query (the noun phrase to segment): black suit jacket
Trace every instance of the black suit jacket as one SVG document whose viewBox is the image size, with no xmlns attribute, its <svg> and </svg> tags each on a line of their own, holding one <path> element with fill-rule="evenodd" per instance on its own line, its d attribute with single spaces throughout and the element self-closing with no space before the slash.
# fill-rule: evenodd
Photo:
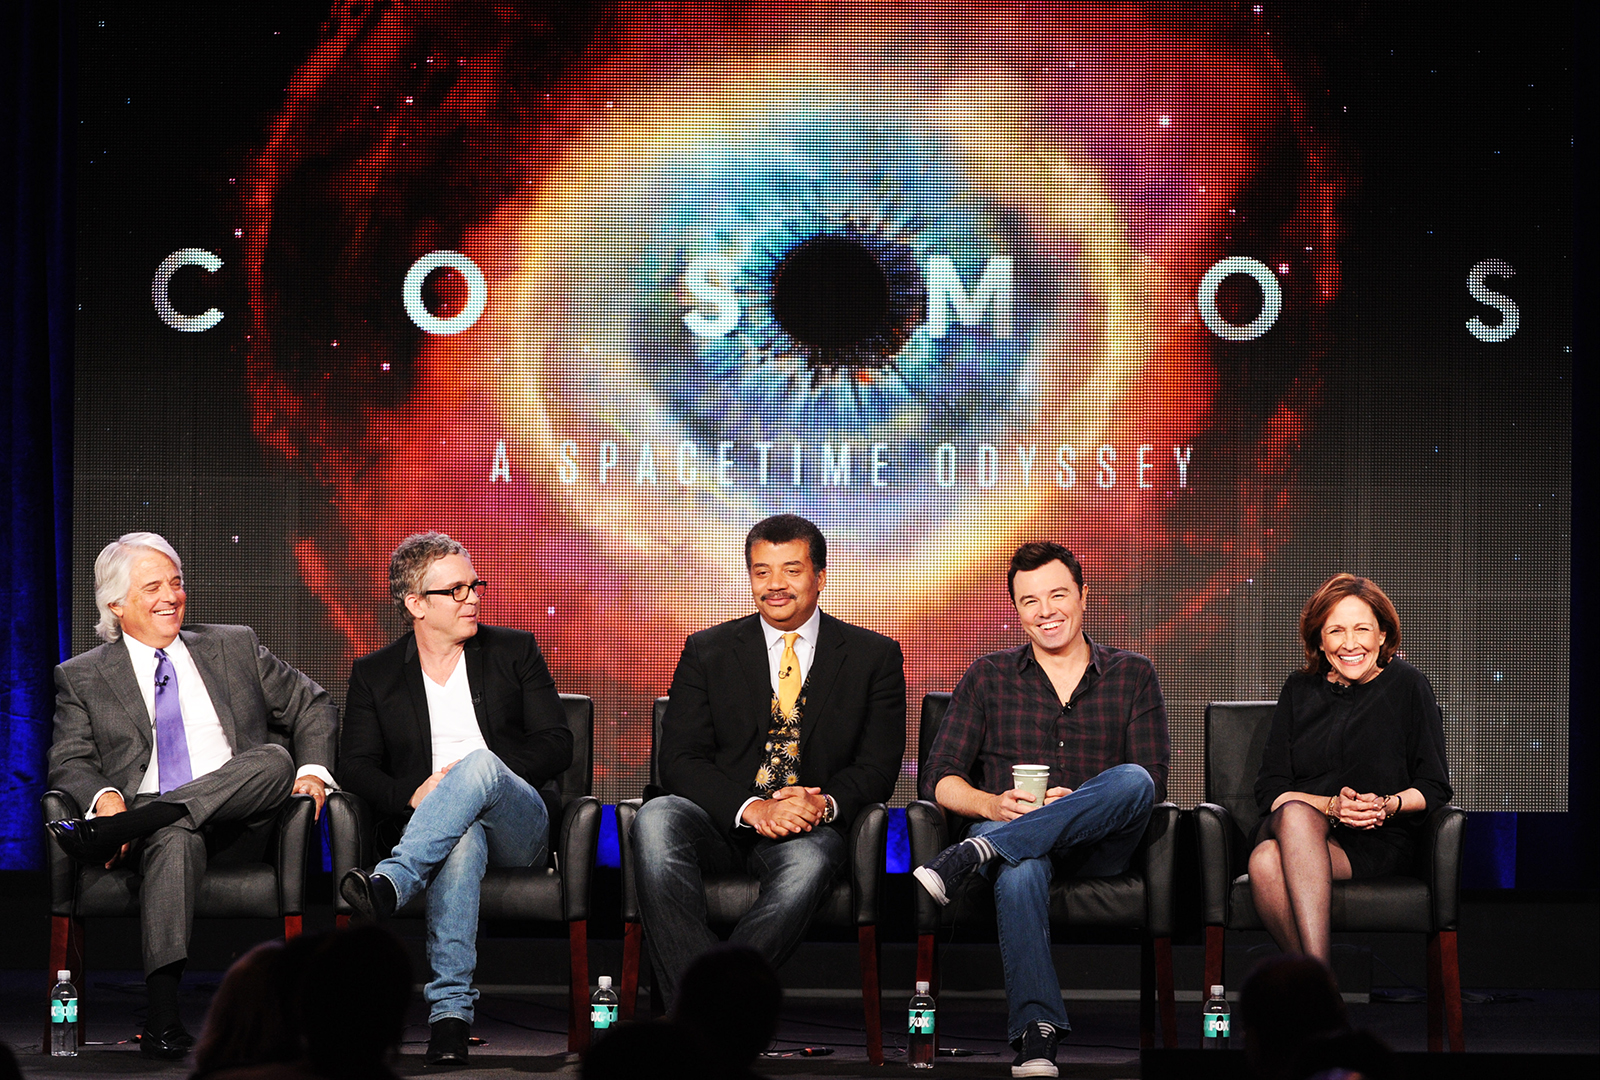
<svg viewBox="0 0 1600 1080">
<path fill-rule="evenodd" d="M 771 715 L 771 675 L 759 615 L 750 615 L 689 636 L 673 678 L 658 758 L 661 781 L 668 791 L 695 801 L 730 835 L 755 834 L 734 824 L 739 807 L 755 794 L 754 778 L 764 756 Z M 806 687 L 801 726 L 800 784 L 819 788 L 835 799 L 839 811 L 833 826 L 846 834 L 861 807 L 890 798 L 901 767 L 905 742 L 905 683 L 901 647 L 892 639 L 823 614 Z"/>
<path fill-rule="evenodd" d="M 369 802 L 379 814 L 394 817 L 410 816 L 410 797 L 432 772 L 432 730 L 415 636 L 409 633 L 390 645 L 354 662 L 341 732 L 338 780 L 341 786 Z M 465 644 L 463 654 L 477 722 L 488 748 L 520 777 L 542 792 L 548 805 L 554 830 L 560 811 L 551 781 L 571 765 L 573 742 L 556 686 L 533 634 L 512 629 L 483 625 Z"/>
</svg>

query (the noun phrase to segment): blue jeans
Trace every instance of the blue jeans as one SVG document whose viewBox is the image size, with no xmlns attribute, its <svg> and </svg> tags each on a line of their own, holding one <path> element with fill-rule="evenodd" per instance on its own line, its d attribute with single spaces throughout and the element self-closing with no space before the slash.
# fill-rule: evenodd
<svg viewBox="0 0 1600 1080">
<path fill-rule="evenodd" d="M 791 956 L 846 856 L 846 839 L 829 825 L 779 840 L 765 839 L 749 829 L 750 839 L 741 844 L 729 837 L 728 822 L 714 822 L 701 806 L 680 796 L 663 796 L 645 803 L 634 822 L 632 845 L 637 857 L 636 884 L 647 945 L 666 1006 L 671 1009 L 680 979 L 695 959 L 718 943 L 718 936 L 709 929 L 704 879 L 715 874 L 746 873 L 759 879 L 759 894 L 753 906 L 738 921 L 728 940 L 752 947 L 776 969 Z"/>
<path fill-rule="evenodd" d="M 549 826 L 547 809 L 540 794 L 487 749 L 473 751 L 457 762 L 415 811 L 390 857 L 378 863 L 373 872 L 384 875 L 395 887 L 399 907 L 426 889 L 427 955 L 434 976 L 424 989 L 431 1023 L 450 1016 L 472 1023 L 477 992 L 471 985 L 475 967 L 481 881 L 488 866 L 534 866 L 546 862 Z"/>
<path fill-rule="evenodd" d="M 1103 771 L 1064 797 L 1008 822 L 982 821 L 973 825 L 966 835 L 986 837 L 1000 857 L 983 868 L 992 878 L 1008 1001 L 1008 1038 L 1018 1042 L 1029 1022 L 1046 1021 L 1064 1033 L 1070 1029 L 1050 948 L 1049 887 L 1057 869 L 1076 877 L 1110 877 L 1124 872 L 1145 831 L 1154 798 L 1154 782 L 1142 765 L 1122 764 Z"/>
</svg>

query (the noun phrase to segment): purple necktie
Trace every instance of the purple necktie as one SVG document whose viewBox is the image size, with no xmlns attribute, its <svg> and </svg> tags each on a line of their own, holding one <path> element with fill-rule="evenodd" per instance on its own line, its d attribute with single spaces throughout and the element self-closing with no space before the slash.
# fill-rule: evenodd
<svg viewBox="0 0 1600 1080">
<path fill-rule="evenodd" d="M 179 692 L 174 665 L 164 650 L 158 648 L 155 652 L 158 661 L 155 674 L 155 726 L 157 746 L 160 792 L 165 793 L 191 781 L 192 773 L 186 735 L 179 699 Z"/>
</svg>

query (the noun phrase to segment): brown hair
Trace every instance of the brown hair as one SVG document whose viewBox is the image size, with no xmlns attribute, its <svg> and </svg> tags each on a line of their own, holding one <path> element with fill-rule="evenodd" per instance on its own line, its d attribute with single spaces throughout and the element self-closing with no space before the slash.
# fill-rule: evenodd
<svg viewBox="0 0 1600 1080">
<path fill-rule="evenodd" d="M 1333 608 L 1346 597 L 1358 597 L 1370 606 L 1385 637 L 1379 649 L 1378 666 L 1387 666 L 1401 644 L 1401 630 L 1398 614 L 1392 602 L 1379 586 L 1370 579 L 1340 572 L 1323 582 L 1303 606 L 1300 619 L 1300 631 L 1306 662 L 1301 670 L 1308 674 L 1326 673 L 1332 667 L 1321 647 L 1322 630 Z"/>
<path fill-rule="evenodd" d="M 1015 603 L 1014 578 L 1020 572 L 1029 572 L 1043 567 L 1051 562 L 1061 561 L 1066 567 L 1081 592 L 1084 582 L 1084 576 L 1081 564 L 1074 553 L 1059 543 L 1046 541 L 1022 544 L 1015 552 L 1008 567 L 1007 582 L 1010 599 Z"/>
</svg>

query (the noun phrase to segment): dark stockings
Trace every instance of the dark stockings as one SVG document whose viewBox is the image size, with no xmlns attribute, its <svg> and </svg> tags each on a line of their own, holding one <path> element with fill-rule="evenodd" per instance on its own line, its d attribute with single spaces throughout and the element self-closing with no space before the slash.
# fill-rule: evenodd
<svg viewBox="0 0 1600 1080">
<path fill-rule="evenodd" d="M 1329 839 L 1330 825 L 1322 812 L 1308 803 L 1294 800 L 1284 803 L 1265 820 L 1265 837 L 1250 854 L 1249 869 L 1254 904 L 1267 930 L 1282 950 L 1312 956 L 1327 964 L 1330 960 L 1331 883 L 1352 876 L 1349 861 L 1343 850 Z"/>
</svg>

